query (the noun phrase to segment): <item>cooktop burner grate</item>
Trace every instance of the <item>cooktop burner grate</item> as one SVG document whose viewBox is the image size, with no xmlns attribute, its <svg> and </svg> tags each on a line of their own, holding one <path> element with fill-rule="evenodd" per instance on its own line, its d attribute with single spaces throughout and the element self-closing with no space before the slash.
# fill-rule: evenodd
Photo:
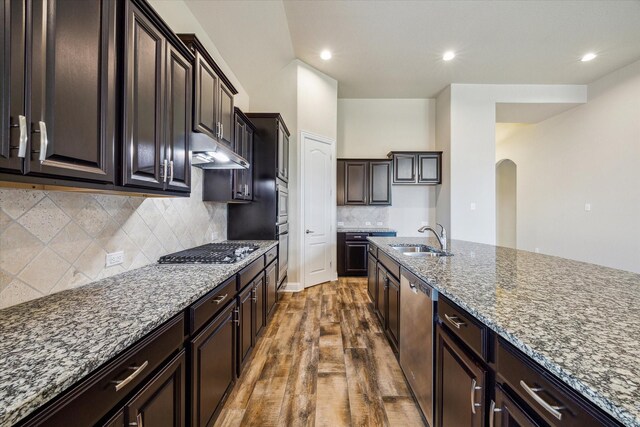
<svg viewBox="0 0 640 427">
<path fill-rule="evenodd" d="M 166 264 L 194 264 L 198 263 L 205 264 L 231 264 L 241 260 L 260 247 L 256 245 L 240 243 L 211 243 L 160 257 L 157 263 Z"/>
</svg>

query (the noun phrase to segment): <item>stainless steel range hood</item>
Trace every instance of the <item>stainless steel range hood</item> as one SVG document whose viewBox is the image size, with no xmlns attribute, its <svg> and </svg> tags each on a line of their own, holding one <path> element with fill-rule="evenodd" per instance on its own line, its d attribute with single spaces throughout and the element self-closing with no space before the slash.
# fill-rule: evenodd
<svg viewBox="0 0 640 427">
<path fill-rule="evenodd" d="M 210 137 L 202 133 L 192 132 L 191 137 L 192 165 L 202 169 L 247 169 L 249 165 L 248 161 L 228 148 L 218 143 Z"/>
</svg>

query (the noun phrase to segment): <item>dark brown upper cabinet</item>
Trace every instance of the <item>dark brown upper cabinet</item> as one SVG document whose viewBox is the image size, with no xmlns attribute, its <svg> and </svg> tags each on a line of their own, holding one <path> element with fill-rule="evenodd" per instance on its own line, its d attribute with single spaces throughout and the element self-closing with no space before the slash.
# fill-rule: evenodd
<svg viewBox="0 0 640 427">
<path fill-rule="evenodd" d="M 277 177 L 284 181 L 288 182 L 289 171 L 288 167 L 289 161 L 289 132 L 284 126 L 282 122 L 278 122 L 277 151 L 278 158 L 277 165 Z"/>
<path fill-rule="evenodd" d="M 75 2 L 50 0 L 29 2 L 30 8 L 26 9 L 23 1 L 2 1 L 0 16 L 3 20 L 1 40 L 2 48 L 0 71 L 3 80 L 0 84 L 2 117 L 0 121 L 0 167 L 3 171 L 54 178 L 64 178 L 113 184 L 115 176 L 114 167 L 117 113 L 116 73 L 118 69 L 117 41 L 118 33 L 116 29 L 118 1 L 114 0 Z"/>
<path fill-rule="evenodd" d="M 126 3 L 125 54 L 125 67 L 124 90 L 125 95 L 124 116 L 123 185 L 156 189 L 168 189 L 188 192 L 190 188 L 190 157 L 189 144 L 191 122 L 192 64 L 193 56 L 157 16 L 146 3 L 131 0 Z"/>
<path fill-rule="evenodd" d="M 388 157 L 393 160 L 393 184 L 409 184 L 432 185 L 441 184 L 442 168 L 442 152 L 389 152 Z"/>
<path fill-rule="evenodd" d="M 246 169 L 215 169 L 205 170 L 204 174 L 203 197 L 203 201 L 235 202 L 233 203 L 253 201 L 253 149 L 255 128 L 249 119 L 241 110 L 236 107 L 234 117 L 235 122 L 234 143 L 234 151 L 249 162 L 249 167 Z"/>
<path fill-rule="evenodd" d="M 234 149 L 235 118 L 234 111 L 234 97 L 238 92 L 214 61 L 195 34 L 179 34 L 180 39 L 185 43 L 195 56 L 194 67 L 194 77 L 193 130 L 205 134 L 230 149 Z"/>
<path fill-rule="evenodd" d="M 337 205 L 391 205 L 391 183 L 392 165 L 390 160 L 345 159 L 338 159 L 337 166 Z"/>
</svg>

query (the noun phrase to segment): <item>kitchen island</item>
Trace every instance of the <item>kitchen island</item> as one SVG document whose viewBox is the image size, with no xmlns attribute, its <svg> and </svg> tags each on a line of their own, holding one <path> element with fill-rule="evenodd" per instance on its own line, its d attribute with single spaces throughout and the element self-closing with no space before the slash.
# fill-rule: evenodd
<svg viewBox="0 0 640 427">
<path fill-rule="evenodd" d="M 438 293 L 457 305 L 494 332 L 499 337 L 515 347 L 571 388 L 623 425 L 640 427 L 640 275 L 633 273 L 561 258 L 506 248 L 455 240 L 451 241 L 449 249 L 454 255 L 447 257 L 422 257 L 408 256 L 390 246 L 396 244 L 423 244 L 438 247 L 436 239 L 418 238 L 372 238 L 368 238 L 377 248 L 398 262 L 400 266 L 432 286 Z"/>
<path fill-rule="evenodd" d="M 235 293 L 236 285 L 235 276 L 253 266 L 277 246 L 277 241 L 251 241 L 260 247 L 241 261 L 231 264 L 154 264 L 101 280 L 91 284 L 0 310 L 0 426 L 6 427 L 14 424 L 90 375 L 132 346 L 172 319 L 182 320 L 184 311 L 220 286 L 230 286 Z M 184 340 L 185 330 L 182 326 L 178 332 L 180 341 Z M 233 299 L 233 295 L 225 291 L 225 303 Z"/>
</svg>

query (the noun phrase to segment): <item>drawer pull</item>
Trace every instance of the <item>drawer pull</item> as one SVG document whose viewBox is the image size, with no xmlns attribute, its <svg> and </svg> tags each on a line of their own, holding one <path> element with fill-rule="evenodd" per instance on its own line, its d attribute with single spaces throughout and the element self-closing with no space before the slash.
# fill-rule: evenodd
<svg viewBox="0 0 640 427">
<path fill-rule="evenodd" d="M 137 423 L 137 427 L 143 427 L 143 418 L 142 413 L 138 413 L 136 419 Z"/>
<path fill-rule="evenodd" d="M 491 400 L 490 406 L 489 419 L 489 427 L 494 427 L 495 425 L 495 413 L 499 413 L 502 412 L 502 408 L 496 408 L 496 404 L 495 401 Z"/>
<path fill-rule="evenodd" d="M 476 415 L 476 407 L 480 407 L 481 405 L 480 403 L 476 403 L 475 400 L 475 392 L 482 389 L 482 387 L 478 386 L 477 387 L 477 383 L 475 379 L 472 379 L 471 386 L 470 397 L 472 413 Z"/>
<path fill-rule="evenodd" d="M 415 284 L 411 283 L 409 283 L 409 286 L 412 291 L 416 294 L 418 293 L 418 291 Z"/>
<path fill-rule="evenodd" d="M 136 378 L 148 365 L 148 361 L 145 361 L 141 366 L 128 368 L 135 371 L 133 373 L 123 380 L 116 381 L 112 381 L 115 385 L 115 391 L 118 392 Z"/>
<path fill-rule="evenodd" d="M 559 406 L 554 406 L 545 401 L 540 395 L 536 394 L 544 389 L 540 387 L 530 387 L 521 379 L 520 384 L 525 391 L 531 397 L 540 405 L 547 411 L 557 419 L 562 421 L 562 415 L 561 410 L 566 408 Z"/>
<path fill-rule="evenodd" d="M 218 305 L 227 298 L 228 294 L 224 294 L 226 295 L 219 296 L 212 300 L 212 302 L 216 303 Z"/>
<path fill-rule="evenodd" d="M 458 329 L 462 328 L 460 327 L 466 325 L 465 322 L 459 321 L 459 318 L 456 316 L 450 316 L 446 314 L 444 315 L 446 319 L 446 320 L 452 324 L 452 325 Z"/>
</svg>

